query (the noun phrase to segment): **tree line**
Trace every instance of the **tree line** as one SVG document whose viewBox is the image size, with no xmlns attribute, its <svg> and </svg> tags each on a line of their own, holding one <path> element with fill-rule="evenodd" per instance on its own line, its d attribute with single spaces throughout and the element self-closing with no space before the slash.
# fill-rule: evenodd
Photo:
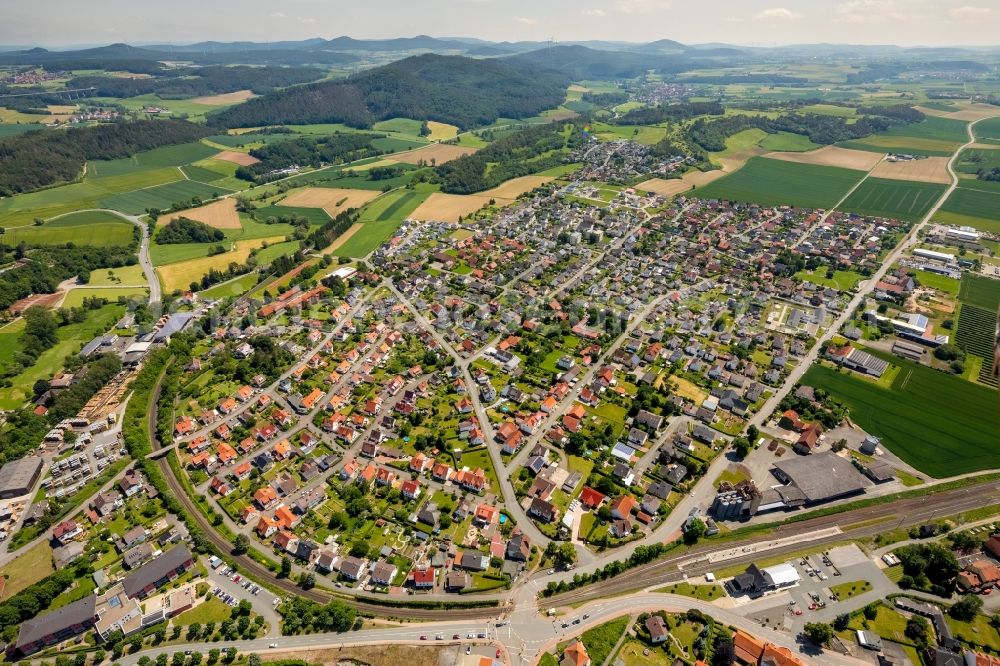
<svg viewBox="0 0 1000 666">
<path fill-rule="evenodd" d="M 531 174 L 562 163 L 562 154 L 557 154 L 546 157 L 539 157 L 547 153 L 574 147 L 582 142 L 582 134 L 574 124 L 568 136 L 563 134 L 564 128 L 562 124 L 541 124 L 531 126 L 498 139 L 477 152 L 451 161 L 437 167 L 436 171 L 441 180 L 441 190 L 448 193 L 467 194 L 488 189 L 515 177 Z"/>
<path fill-rule="evenodd" d="M 191 142 L 209 135 L 210 131 L 199 125 L 179 120 L 160 119 L 153 121 L 139 120 L 103 124 L 57 132 L 47 131 L 30 132 L 0 140 L 0 196 L 8 196 L 78 179 L 87 160 L 107 160 L 129 157 L 138 152 L 163 146 Z"/>
<path fill-rule="evenodd" d="M 725 108 L 721 103 L 714 101 L 707 102 L 688 102 L 669 104 L 662 104 L 650 107 L 641 107 L 630 110 L 612 121 L 614 124 L 625 125 L 652 125 L 665 122 L 677 122 L 705 115 L 720 116 L 725 114 Z"/>
<path fill-rule="evenodd" d="M 179 217 L 161 227 L 154 240 L 158 244 L 208 243 L 213 242 L 219 242 L 225 239 L 225 235 L 223 231 L 199 221 L 184 217 Z"/>
<path fill-rule="evenodd" d="M 316 167 L 326 164 L 339 164 L 376 156 L 382 152 L 373 145 L 374 139 L 385 138 L 385 134 L 357 133 L 343 133 L 339 132 L 328 136 L 318 137 L 302 137 L 293 139 L 276 141 L 250 151 L 250 155 L 260 160 L 257 164 L 239 167 L 236 172 L 236 177 L 253 182 L 260 183 L 280 177 L 273 172 L 293 166 L 311 166 Z"/>
</svg>

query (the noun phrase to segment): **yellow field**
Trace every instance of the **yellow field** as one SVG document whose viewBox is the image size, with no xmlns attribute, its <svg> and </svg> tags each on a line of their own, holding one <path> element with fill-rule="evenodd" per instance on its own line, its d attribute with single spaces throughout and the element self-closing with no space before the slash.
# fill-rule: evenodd
<svg viewBox="0 0 1000 666">
<path fill-rule="evenodd" d="M 468 154 L 476 152 L 475 148 L 457 146 L 445 144 L 433 144 L 410 151 L 393 155 L 393 160 L 410 164 L 431 163 L 440 165 Z"/>
<path fill-rule="evenodd" d="M 688 380 L 678 377 L 670 377 L 669 381 L 674 392 L 679 396 L 693 401 L 696 405 L 700 405 L 707 398 L 707 393 Z"/>
<path fill-rule="evenodd" d="M 500 207 L 510 205 L 518 196 L 552 180 L 552 177 L 532 176 L 526 176 L 510 180 L 490 190 L 470 195 L 464 195 L 441 193 L 433 193 L 411 214 L 411 218 L 421 221 L 458 222 L 459 217 L 466 218 L 471 214 L 488 205 L 493 201 L 493 205 Z"/>
<path fill-rule="evenodd" d="M 944 157 L 928 157 L 923 159 L 896 162 L 882 161 L 871 171 L 871 176 L 882 178 L 944 184 L 951 184 L 951 178 L 947 166 L 950 158 Z"/>
<path fill-rule="evenodd" d="M 359 223 L 355 223 L 339 236 L 335 240 L 330 246 L 323 250 L 323 254 L 329 254 L 337 250 L 353 236 L 357 232 L 365 225 Z"/>
<path fill-rule="evenodd" d="M 725 175 L 728 171 L 722 170 L 714 170 L 709 172 L 693 171 L 689 172 L 677 179 L 670 179 L 652 178 L 636 185 L 635 189 L 642 190 L 665 196 L 674 196 L 705 185 Z"/>
<path fill-rule="evenodd" d="M 165 291 L 170 292 L 177 289 L 187 289 L 191 282 L 198 280 L 213 268 L 221 270 L 226 268 L 231 262 L 244 263 L 247 259 L 251 250 L 261 247 L 265 242 L 270 244 L 284 242 L 285 236 L 277 236 L 265 238 L 237 241 L 231 251 L 214 256 L 198 258 L 157 267 Z"/>
<path fill-rule="evenodd" d="M 431 131 L 427 138 L 432 141 L 438 141 L 451 139 L 457 136 L 458 130 L 456 126 L 444 123 L 433 121 L 427 121 L 428 129 Z"/>
<path fill-rule="evenodd" d="M 804 152 L 775 152 L 767 153 L 765 157 L 803 164 L 807 164 L 836 167 L 865 171 L 871 170 L 883 157 L 877 153 L 842 148 L 834 146 L 825 146 L 816 150 Z M 871 140 L 878 137 L 870 137 L 865 140 L 871 143 L 876 143 Z"/>
<path fill-rule="evenodd" d="M 189 102 L 197 104 L 212 106 L 235 104 L 245 101 L 256 96 L 249 90 L 242 90 L 229 93 L 200 97 L 188 100 Z"/>
<path fill-rule="evenodd" d="M 389 159 L 384 159 L 361 165 L 353 165 L 349 167 L 349 170 L 357 172 L 363 172 L 375 168 L 397 166 L 399 162 Z"/>
<path fill-rule="evenodd" d="M 184 210 L 159 217 L 157 221 L 157 225 L 164 225 L 175 219 L 182 217 L 198 221 L 218 229 L 242 229 L 236 206 L 236 200 L 231 198 L 217 200 L 204 206 Z"/>
<path fill-rule="evenodd" d="M 250 166 L 259 162 L 258 159 L 246 153 L 233 150 L 226 150 L 220 152 L 213 157 L 216 159 L 231 162 L 243 166 Z"/>
<path fill-rule="evenodd" d="M 33 114 L 26 114 L 4 107 L 0 107 L 0 123 L 12 124 L 23 123 L 38 123 L 48 118 L 48 116 Z"/>
<path fill-rule="evenodd" d="M 973 121 L 996 116 L 1000 116 L 1000 107 L 985 104 L 962 102 L 958 102 L 954 104 L 960 109 L 957 111 L 952 112 L 926 108 L 921 106 L 915 107 L 926 115 L 964 121 Z"/>
<path fill-rule="evenodd" d="M 308 187 L 297 191 L 278 203 L 278 205 L 303 207 L 322 208 L 332 217 L 344 210 L 350 208 L 359 208 L 382 193 L 378 191 L 370 190 L 327 188 L 314 188 Z"/>
</svg>

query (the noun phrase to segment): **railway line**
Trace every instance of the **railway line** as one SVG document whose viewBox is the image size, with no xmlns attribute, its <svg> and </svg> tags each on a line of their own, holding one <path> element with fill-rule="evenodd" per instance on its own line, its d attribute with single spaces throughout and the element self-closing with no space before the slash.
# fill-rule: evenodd
<svg viewBox="0 0 1000 666">
<path fill-rule="evenodd" d="M 318 588 L 305 590 L 287 579 L 278 577 L 266 567 L 247 555 L 232 554 L 232 544 L 220 535 L 198 508 L 173 473 L 167 457 L 163 456 L 156 461 L 172 493 L 185 508 L 209 541 L 222 553 L 224 553 L 252 578 L 266 582 L 268 586 L 285 594 L 299 596 L 318 603 L 327 603 L 333 600 L 341 601 L 362 613 L 408 620 L 455 620 L 486 619 L 498 616 L 502 609 L 498 607 L 469 607 L 442 609 L 428 609 L 402 605 L 387 605 L 366 602 L 361 598 L 340 596 Z M 152 392 L 151 406 L 147 420 L 148 435 L 155 451 L 162 447 L 156 435 L 157 408 L 163 375 Z"/>
</svg>

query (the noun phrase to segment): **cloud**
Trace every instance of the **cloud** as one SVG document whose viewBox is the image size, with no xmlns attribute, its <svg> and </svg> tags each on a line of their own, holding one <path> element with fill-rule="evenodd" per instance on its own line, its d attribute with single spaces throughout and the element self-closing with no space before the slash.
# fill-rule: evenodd
<svg viewBox="0 0 1000 666">
<path fill-rule="evenodd" d="M 603 17 L 607 15 L 606 11 L 602 9 L 586 9 L 581 11 L 581 15 L 589 17 Z"/>
<path fill-rule="evenodd" d="M 835 14 L 833 21 L 837 23 L 848 24 L 860 24 L 883 23 L 891 20 L 895 22 L 906 21 L 916 18 L 915 7 L 910 7 L 905 11 L 900 11 L 895 0 L 849 0 L 836 7 Z"/>
<path fill-rule="evenodd" d="M 518 17 L 514 20 L 523 25 L 535 25 L 539 22 L 537 19 L 528 17 Z"/>
<path fill-rule="evenodd" d="M 268 17 L 271 18 L 287 18 L 287 15 L 282 12 L 278 11 L 280 12 L 274 12 L 269 14 Z"/>
<path fill-rule="evenodd" d="M 617 8 L 622 12 L 628 14 L 647 14 L 670 8 L 671 4 L 671 0 L 617 0 Z"/>
<path fill-rule="evenodd" d="M 728 16 L 723 19 L 725 22 L 730 23 L 742 23 L 743 19 L 741 17 L 735 16 Z"/>
<path fill-rule="evenodd" d="M 317 19 L 312 17 L 304 17 L 300 16 L 296 18 L 300 23 L 305 24 L 313 24 L 317 23 Z"/>
<path fill-rule="evenodd" d="M 783 7 L 777 7 L 775 8 L 769 8 L 760 12 L 755 16 L 759 19 L 776 19 L 785 20 L 802 18 L 802 14 L 793 11 Z"/>
<path fill-rule="evenodd" d="M 967 5 L 956 7 L 949 10 L 949 14 L 952 18 L 961 19 L 978 19 L 993 15 L 996 10 L 986 7 L 982 7 L 976 6 Z"/>
</svg>

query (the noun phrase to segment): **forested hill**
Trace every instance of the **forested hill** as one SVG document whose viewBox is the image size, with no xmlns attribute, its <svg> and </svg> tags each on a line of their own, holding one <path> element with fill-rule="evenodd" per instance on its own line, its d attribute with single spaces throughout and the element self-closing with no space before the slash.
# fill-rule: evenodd
<svg viewBox="0 0 1000 666">
<path fill-rule="evenodd" d="M 113 123 L 61 131 L 48 130 L 28 133 L 0 140 L 0 196 L 29 191 L 72 180 L 79 176 L 87 160 L 127 158 L 138 152 L 166 145 L 185 143 L 197 140 L 212 133 L 206 128 L 186 121 L 161 119 L 153 121 L 140 121 Z"/>
<path fill-rule="evenodd" d="M 219 127 L 245 127 L 278 124 L 303 124 L 337 122 L 360 128 L 370 127 L 373 122 L 394 117 L 404 117 L 439 121 L 465 128 L 488 124 L 501 117 L 525 118 L 562 104 L 569 81 L 566 75 L 541 69 L 528 63 L 426 54 L 408 58 L 358 74 L 341 81 L 330 81 L 278 91 L 210 116 L 209 124 Z"/>
</svg>

